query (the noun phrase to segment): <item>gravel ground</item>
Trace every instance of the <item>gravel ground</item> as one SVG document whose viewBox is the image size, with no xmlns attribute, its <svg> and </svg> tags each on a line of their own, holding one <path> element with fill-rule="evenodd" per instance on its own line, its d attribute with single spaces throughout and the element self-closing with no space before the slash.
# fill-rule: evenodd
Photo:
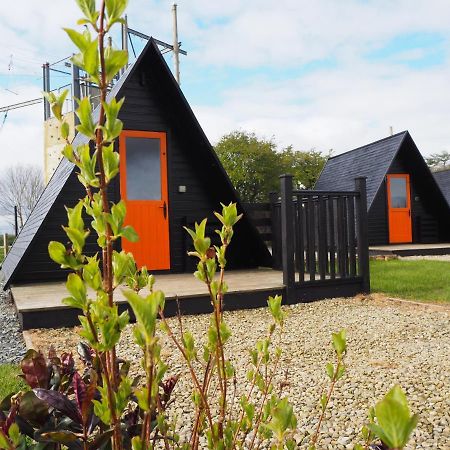
<svg viewBox="0 0 450 450">
<path fill-rule="evenodd" d="M 366 417 L 368 408 L 378 400 L 397 382 L 407 393 L 412 411 L 419 414 L 420 420 L 407 449 L 450 449 L 450 308 L 398 302 L 374 295 L 367 298 L 334 299 L 286 307 L 288 314 L 282 346 L 284 352 L 279 381 L 287 380 L 286 394 L 294 401 L 300 431 L 312 432 L 319 416 L 318 400 L 327 383 L 324 367 L 333 357 L 330 341 L 331 332 L 346 328 L 348 336 L 347 373 L 337 386 L 329 414 L 325 422 L 319 448 L 338 449 L 352 448 L 356 442 L 360 442 L 359 434 Z M 226 319 L 233 333 L 228 347 L 238 370 L 239 379 L 244 378 L 248 351 L 265 332 L 270 321 L 268 312 L 264 309 L 226 313 Z M 189 398 L 190 386 L 189 379 L 177 354 L 169 344 L 162 356 L 169 361 L 173 371 L 183 373 L 176 389 L 176 405 L 173 412 L 181 418 L 181 434 L 188 433 L 191 404 Z M 37 330 L 31 335 L 36 345 L 53 342 L 59 349 L 74 346 L 77 339 L 74 330 Z M 119 355 L 134 360 L 133 371 L 138 371 L 139 350 L 133 343 L 130 326 L 124 334 Z M 184 318 L 185 329 L 191 330 L 198 341 L 203 339 L 208 322 L 208 316 L 189 316 Z M 304 443 L 300 448 L 308 448 Z"/>
<path fill-rule="evenodd" d="M 0 286 L 0 364 L 11 363 L 16 363 L 20 361 L 26 350 L 17 315 L 14 307 L 8 296 L 7 292 L 3 291 L 1 284 Z"/>
<path fill-rule="evenodd" d="M 421 255 L 423 256 L 417 255 L 419 256 L 413 256 L 401 257 L 398 259 L 405 260 L 426 260 L 445 261 L 450 261 L 450 255 Z"/>
</svg>

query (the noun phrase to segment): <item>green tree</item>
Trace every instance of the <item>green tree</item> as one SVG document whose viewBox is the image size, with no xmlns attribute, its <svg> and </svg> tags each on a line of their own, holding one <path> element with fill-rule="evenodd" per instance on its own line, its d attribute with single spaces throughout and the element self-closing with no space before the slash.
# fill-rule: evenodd
<svg viewBox="0 0 450 450">
<path fill-rule="evenodd" d="M 312 188 L 320 173 L 328 157 L 315 149 L 308 151 L 295 151 L 291 145 L 279 152 L 273 139 L 267 139 L 259 138 L 256 134 L 244 131 L 234 131 L 223 136 L 214 148 L 242 200 L 248 202 L 268 201 L 268 193 L 279 190 L 279 175 L 286 173 L 294 174 L 294 183 L 297 188 Z"/>
<path fill-rule="evenodd" d="M 308 151 L 295 151 L 292 146 L 288 146 L 279 155 L 283 172 L 292 174 L 294 177 L 294 185 L 298 188 L 312 189 L 314 186 L 329 156 L 323 154 L 319 151 L 312 149 Z"/>
<path fill-rule="evenodd" d="M 254 202 L 267 200 L 269 192 L 279 190 L 279 185 L 278 176 L 283 172 L 280 166 L 279 156 L 276 151 L 276 145 L 274 141 L 257 137 L 256 134 L 244 131 L 234 131 L 223 136 L 214 148 L 221 161 L 233 184 L 243 201 L 248 202 Z"/>
</svg>

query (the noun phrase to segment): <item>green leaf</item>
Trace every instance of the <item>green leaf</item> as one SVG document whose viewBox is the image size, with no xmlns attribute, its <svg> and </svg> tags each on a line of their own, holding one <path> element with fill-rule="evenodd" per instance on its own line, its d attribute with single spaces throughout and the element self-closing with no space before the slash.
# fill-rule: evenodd
<svg viewBox="0 0 450 450">
<path fill-rule="evenodd" d="M 103 147 L 103 155 L 102 153 L 103 158 L 105 177 L 107 183 L 116 176 L 119 171 L 119 155 L 116 151 L 115 153 L 113 144 Z"/>
<path fill-rule="evenodd" d="M 78 5 L 78 6 L 84 15 L 86 19 L 88 19 L 90 23 L 96 24 L 95 23 L 96 21 L 98 16 L 98 12 L 96 12 L 95 5 L 95 0 L 75 0 Z"/>
<path fill-rule="evenodd" d="M 80 33 L 75 30 L 67 28 L 63 28 L 63 29 L 67 34 L 72 41 L 81 52 L 84 52 L 92 42 L 90 34 L 90 33 L 83 32 L 85 33 Z"/>
<path fill-rule="evenodd" d="M 77 131 L 78 131 L 86 136 L 91 139 L 95 139 L 95 132 L 96 128 L 92 116 L 92 109 L 90 101 L 90 97 L 84 97 L 80 100 L 78 100 L 78 107 L 76 113 L 77 117 L 79 118 L 80 124 L 76 126 Z M 89 145 L 87 145 L 84 147 L 89 149 Z"/>
<path fill-rule="evenodd" d="M 67 250 L 63 244 L 55 241 L 51 241 L 48 246 L 48 250 L 49 252 L 50 258 L 58 264 L 60 264 L 61 268 L 71 268 L 77 271 L 81 266 L 80 262 L 74 257 L 74 255 L 67 251 Z"/>
<path fill-rule="evenodd" d="M 87 310 L 87 294 L 86 287 L 83 281 L 78 274 L 70 273 L 66 283 L 66 287 L 72 297 L 68 299 L 64 299 L 63 302 L 66 304 L 70 303 L 70 306 L 76 307 L 85 311 Z"/>
<path fill-rule="evenodd" d="M 382 442 L 390 448 L 401 448 L 405 447 L 413 430 L 417 424 L 418 416 L 416 415 L 411 416 L 406 396 L 398 385 L 395 385 L 375 407 L 375 414 L 378 424 L 370 423 L 368 426 Z"/>
<path fill-rule="evenodd" d="M 326 394 L 325 393 L 321 395 L 320 402 L 321 406 L 323 412 L 324 411 L 327 405 L 328 398 Z"/>
<path fill-rule="evenodd" d="M 9 440 L 2 430 L 0 428 L 0 449 L 9 449 L 11 448 L 11 444 L 9 441 Z"/>
<path fill-rule="evenodd" d="M 73 248 L 75 252 L 80 254 L 82 253 L 86 238 L 89 233 L 88 232 L 84 232 L 74 228 L 67 227 L 63 227 L 64 230 L 72 243 Z"/>
<path fill-rule="evenodd" d="M 67 256 L 67 252 L 66 248 L 62 243 L 55 241 L 51 241 L 48 246 L 49 254 L 50 258 L 57 263 L 61 265 L 64 265 L 66 261 Z"/>
<path fill-rule="evenodd" d="M 131 242 L 135 242 L 139 241 L 139 236 L 132 226 L 128 225 L 124 227 L 123 227 L 119 235 Z"/>
<path fill-rule="evenodd" d="M 70 131 L 70 127 L 68 123 L 67 122 L 63 122 L 61 125 L 61 135 L 63 139 L 68 139 L 68 138 Z"/>
<path fill-rule="evenodd" d="M 123 14 L 127 6 L 128 2 L 128 0 L 105 0 L 106 8 L 109 24 L 110 26 L 118 20 Z"/>
<path fill-rule="evenodd" d="M 105 74 L 107 82 L 109 82 L 116 76 L 120 69 L 121 69 L 127 64 L 128 60 L 128 52 L 124 50 L 115 50 L 109 46 L 105 50 Z"/>
<path fill-rule="evenodd" d="M 274 297 L 269 296 L 268 301 L 268 303 L 269 309 L 275 321 L 281 326 L 283 325 L 284 317 L 284 316 L 281 309 L 282 297 L 283 296 L 277 295 Z"/>
<path fill-rule="evenodd" d="M 327 374 L 330 379 L 333 379 L 334 375 L 334 368 L 333 364 L 329 362 L 326 366 L 326 370 Z"/>
<path fill-rule="evenodd" d="M 88 286 L 95 290 L 101 289 L 102 285 L 102 277 L 97 256 L 87 257 L 87 263 L 83 267 L 83 278 Z"/>
<path fill-rule="evenodd" d="M 340 332 L 332 334 L 332 338 L 333 346 L 338 356 L 341 357 L 346 351 L 346 332 L 345 330 L 341 330 Z"/>
<path fill-rule="evenodd" d="M 157 314 L 160 308 L 164 309 L 164 294 L 160 291 L 156 291 L 144 298 L 133 291 L 125 290 L 123 292 L 131 307 L 136 318 L 136 322 L 141 326 L 147 342 L 150 342 L 154 335 L 155 331 Z"/>
<path fill-rule="evenodd" d="M 67 214 L 68 220 L 68 225 L 71 229 L 72 228 L 76 229 L 82 232 L 84 232 L 84 221 L 82 217 L 83 207 L 83 202 L 81 199 L 76 205 L 74 208 L 70 208 L 66 207 Z"/>
</svg>

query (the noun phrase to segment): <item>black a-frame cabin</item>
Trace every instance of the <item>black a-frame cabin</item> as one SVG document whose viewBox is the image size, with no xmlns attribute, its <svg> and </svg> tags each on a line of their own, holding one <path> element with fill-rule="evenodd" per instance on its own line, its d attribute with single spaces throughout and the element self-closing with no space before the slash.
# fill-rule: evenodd
<svg viewBox="0 0 450 450">
<path fill-rule="evenodd" d="M 405 131 L 353 150 L 330 158 L 324 168 L 315 186 L 316 190 L 352 190 L 354 177 L 362 176 L 367 178 L 368 231 L 370 245 L 382 245 L 404 243 L 427 243 L 450 242 L 450 209 L 441 190 L 408 131 Z"/>
<path fill-rule="evenodd" d="M 212 212 L 220 209 L 220 203 L 237 202 L 241 212 L 242 206 L 229 179 L 154 41 L 150 40 L 141 54 L 115 85 L 109 95 L 118 99 L 126 98 L 119 117 L 124 122 L 124 130 L 118 143 L 121 157 L 120 174 L 111 188 L 110 197 L 116 201 L 124 198 L 128 211 L 128 220 L 141 235 L 138 244 L 124 244 L 124 249 L 133 252 L 140 265 L 147 265 L 151 271 L 178 272 L 192 271 L 193 263 L 186 254 L 190 244 L 183 226 L 189 226 L 205 217 L 213 218 Z M 77 169 L 63 158 L 2 265 L 1 270 L 5 285 L 63 279 L 67 275 L 48 256 L 47 247 L 50 240 L 68 241 L 61 227 L 67 220 L 64 205 L 73 206 L 85 193 L 77 178 Z M 230 268 L 247 268 L 271 265 L 271 255 L 255 228 L 245 216 L 236 226 L 234 239 L 229 249 L 228 258 Z M 87 251 L 91 253 L 98 251 L 94 236 L 88 238 Z M 86 142 L 85 136 L 77 135 L 73 144 L 77 146 Z"/>
</svg>

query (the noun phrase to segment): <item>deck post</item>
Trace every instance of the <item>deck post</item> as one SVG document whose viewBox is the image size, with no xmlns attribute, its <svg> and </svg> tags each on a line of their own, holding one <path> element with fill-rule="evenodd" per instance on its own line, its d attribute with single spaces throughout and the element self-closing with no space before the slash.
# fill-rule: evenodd
<svg viewBox="0 0 450 450">
<path fill-rule="evenodd" d="M 293 175 L 284 174 L 280 176 L 281 184 L 281 241 L 282 259 L 283 283 L 286 288 L 286 296 L 285 303 L 290 304 L 295 301 L 295 285 L 294 248 L 294 238 L 293 197 Z"/>
<path fill-rule="evenodd" d="M 363 293 L 370 293 L 370 278 L 369 255 L 368 232 L 367 201 L 366 181 L 366 177 L 357 177 L 355 180 L 355 189 L 359 192 L 358 207 L 357 237 L 358 253 L 358 264 L 359 274 L 363 279 L 362 287 Z"/>
<path fill-rule="evenodd" d="M 280 216 L 277 214 L 276 205 L 279 199 L 279 196 L 277 192 L 270 192 L 269 195 L 270 208 L 271 228 L 271 232 L 272 238 L 271 242 L 272 248 L 272 267 L 275 269 L 281 269 L 281 264 L 280 245 L 281 239 L 279 225 L 278 221 Z"/>
</svg>

